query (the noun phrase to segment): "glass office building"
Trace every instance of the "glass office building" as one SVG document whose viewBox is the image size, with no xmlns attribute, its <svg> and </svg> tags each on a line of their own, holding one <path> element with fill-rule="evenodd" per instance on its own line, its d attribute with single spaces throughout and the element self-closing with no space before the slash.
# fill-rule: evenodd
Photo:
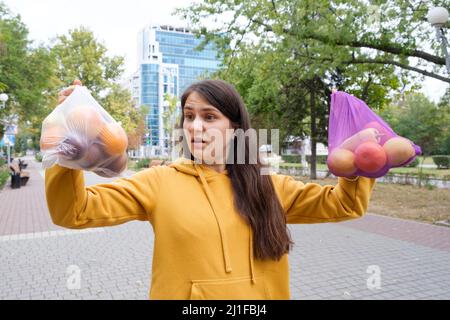
<svg viewBox="0 0 450 320">
<path fill-rule="evenodd" d="M 150 111 L 146 119 L 148 134 L 144 139 L 144 143 L 150 151 L 145 155 L 166 155 L 168 135 L 164 127 L 163 115 L 166 109 L 164 98 L 166 93 L 179 98 L 186 88 L 201 77 L 216 71 L 219 67 L 220 62 L 217 58 L 217 52 L 212 45 L 208 45 L 201 51 L 194 50 L 200 43 L 202 39 L 198 39 L 187 29 L 161 25 L 163 26 L 150 26 L 144 29 L 139 33 L 138 46 L 138 70 L 129 81 L 134 101 L 138 105 L 147 105 Z"/>
</svg>

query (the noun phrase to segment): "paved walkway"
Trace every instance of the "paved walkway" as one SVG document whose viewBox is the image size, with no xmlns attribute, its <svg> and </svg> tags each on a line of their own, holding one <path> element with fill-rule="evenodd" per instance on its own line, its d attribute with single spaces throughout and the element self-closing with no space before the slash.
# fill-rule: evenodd
<svg viewBox="0 0 450 320">
<path fill-rule="evenodd" d="M 116 227 L 90 229 L 78 231 L 66 230 L 53 225 L 49 217 L 45 201 L 43 172 L 39 164 L 27 158 L 31 178 L 24 188 L 12 190 L 8 185 L 0 194 L 0 299 L 146 299 L 148 295 L 151 267 L 153 234 L 150 224 L 143 222 L 132 222 Z M 290 256 L 291 274 L 291 291 L 293 299 L 450 299 L 450 228 L 436 226 L 375 215 L 367 214 L 364 218 L 337 224 L 291 225 L 290 229 L 296 245 Z M 86 184 L 98 183 L 108 180 L 86 172 Z M 78 274 L 82 282 L 76 281 Z"/>
</svg>

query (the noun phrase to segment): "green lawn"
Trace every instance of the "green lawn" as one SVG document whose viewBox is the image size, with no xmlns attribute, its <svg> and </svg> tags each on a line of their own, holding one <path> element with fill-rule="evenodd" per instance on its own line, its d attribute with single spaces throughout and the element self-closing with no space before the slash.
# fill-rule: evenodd
<svg viewBox="0 0 450 320">
<path fill-rule="evenodd" d="M 422 168 L 422 174 L 427 175 L 432 175 L 436 177 L 441 178 L 450 179 L 450 169 L 440 169 Z M 414 174 L 418 175 L 420 168 L 416 167 L 417 168 L 400 167 L 402 168 L 394 168 L 390 170 L 390 173 L 405 174 Z M 281 163 L 280 168 L 293 167 L 298 168 L 303 166 L 298 163 Z M 326 170 L 328 169 L 327 165 L 323 164 L 317 164 L 317 170 Z M 431 162 L 433 160 L 430 158 Z M 424 161 L 427 163 L 427 160 Z"/>
<path fill-rule="evenodd" d="M 424 164 L 431 165 L 435 165 L 435 163 L 433 161 L 432 157 L 426 157 L 424 163 Z M 423 157 L 421 156 L 419 156 L 417 157 L 420 162 L 421 163 L 422 163 L 422 159 Z"/>
<path fill-rule="evenodd" d="M 416 186 L 387 183 L 379 183 L 377 182 L 374 187 L 369 204 L 368 212 L 378 214 L 391 216 L 404 219 L 412 219 L 424 222 L 433 223 L 438 221 L 450 219 L 450 189 L 440 188 L 428 189 L 424 187 L 420 188 Z M 296 177 L 304 183 L 313 182 L 322 185 L 337 185 L 337 179 L 325 179 L 311 180 L 306 177 Z"/>
</svg>

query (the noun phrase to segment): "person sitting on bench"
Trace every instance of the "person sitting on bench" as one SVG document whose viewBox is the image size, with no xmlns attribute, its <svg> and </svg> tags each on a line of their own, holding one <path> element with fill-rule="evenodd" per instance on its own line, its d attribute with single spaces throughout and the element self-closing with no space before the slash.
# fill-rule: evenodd
<svg viewBox="0 0 450 320">
<path fill-rule="evenodd" d="M 21 186 L 25 186 L 28 181 L 30 176 L 29 172 L 21 170 L 18 164 L 14 163 L 10 163 L 11 177 L 11 184 L 12 188 L 18 188 Z M 17 182 L 20 181 L 20 183 Z"/>
</svg>

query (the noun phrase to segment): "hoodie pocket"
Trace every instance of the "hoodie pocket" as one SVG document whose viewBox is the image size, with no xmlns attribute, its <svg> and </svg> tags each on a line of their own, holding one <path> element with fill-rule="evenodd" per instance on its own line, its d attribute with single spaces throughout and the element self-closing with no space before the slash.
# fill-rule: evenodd
<svg viewBox="0 0 450 320">
<path fill-rule="evenodd" d="M 190 298 L 192 300 L 231 300 L 229 299 L 238 300 L 264 300 L 271 299 L 264 281 L 264 277 L 255 277 L 255 283 L 252 282 L 250 277 L 239 277 L 237 278 L 206 280 L 193 280 L 192 282 Z"/>
</svg>

